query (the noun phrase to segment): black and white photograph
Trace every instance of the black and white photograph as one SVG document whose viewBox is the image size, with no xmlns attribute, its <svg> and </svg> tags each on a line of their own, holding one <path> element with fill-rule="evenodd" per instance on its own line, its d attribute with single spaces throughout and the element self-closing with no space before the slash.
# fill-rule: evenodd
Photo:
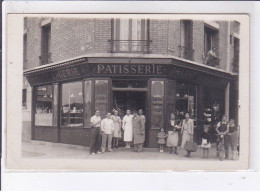
<svg viewBox="0 0 260 194">
<path fill-rule="evenodd" d="M 14 156 L 10 154 L 7 158 L 7 167 L 10 163 L 10 169 L 63 169 L 96 171 L 111 170 L 115 171 L 166 170 L 242 170 L 248 168 L 249 147 L 248 98 L 246 86 L 250 77 L 240 76 L 242 71 L 247 75 L 249 68 L 247 55 L 241 64 L 241 54 L 248 53 L 247 46 L 240 47 L 248 44 L 248 15 L 173 15 L 97 14 L 20 14 L 10 18 L 10 31 L 19 23 L 15 37 L 21 44 L 22 56 L 19 57 L 19 74 L 22 85 L 17 105 L 13 111 L 21 112 L 21 120 L 17 151 L 21 162 L 17 164 Z M 10 145 L 14 143 L 7 135 L 7 154 Z M 9 122 L 15 122 L 15 116 Z M 245 92 L 241 95 L 241 87 Z M 16 133 L 18 129 L 10 131 Z"/>
</svg>

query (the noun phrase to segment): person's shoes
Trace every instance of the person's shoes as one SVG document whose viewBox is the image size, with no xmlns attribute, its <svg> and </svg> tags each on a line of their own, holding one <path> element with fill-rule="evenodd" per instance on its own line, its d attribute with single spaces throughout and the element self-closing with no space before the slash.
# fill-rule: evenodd
<svg viewBox="0 0 260 194">
<path fill-rule="evenodd" d="M 95 155 L 94 151 L 93 153 L 90 154 Z"/>
<path fill-rule="evenodd" d="M 174 154 L 178 155 L 178 152 L 176 151 L 174 151 Z"/>
<path fill-rule="evenodd" d="M 162 153 L 165 151 L 161 150 Z"/>
<path fill-rule="evenodd" d="M 188 154 L 186 154 L 185 157 L 190 158 L 190 155 Z"/>
<path fill-rule="evenodd" d="M 111 149 L 109 149 L 108 152 L 113 152 L 113 150 Z"/>
<path fill-rule="evenodd" d="M 97 154 L 101 154 L 103 152 L 98 151 Z"/>
</svg>

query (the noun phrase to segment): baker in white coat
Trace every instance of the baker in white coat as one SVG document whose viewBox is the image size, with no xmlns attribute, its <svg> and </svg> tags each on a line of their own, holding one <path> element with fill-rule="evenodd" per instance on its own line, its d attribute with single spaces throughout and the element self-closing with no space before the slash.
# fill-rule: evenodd
<svg viewBox="0 0 260 194">
<path fill-rule="evenodd" d="M 130 143 L 131 143 L 133 138 L 133 134 L 132 121 L 133 115 L 131 115 L 131 111 L 127 109 L 126 114 L 123 118 L 122 128 L 124 131 L 124 140 L 126 143 L 126 147 L 124 148 L 132 148 L 130 147 Z"/>
</svg>

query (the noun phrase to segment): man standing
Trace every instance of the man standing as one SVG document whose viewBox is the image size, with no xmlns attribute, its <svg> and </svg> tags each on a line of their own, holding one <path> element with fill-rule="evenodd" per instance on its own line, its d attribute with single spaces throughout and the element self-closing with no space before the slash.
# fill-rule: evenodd
<svg viewBox="0 0 260 194">
<path fill-rule="evenodd" d="M 101 121 L 101 125 L 102 141 L 102 153 L 104 153 L 106 149 L 106 144 L 108 140 L 108 151 L 111 152 L 112 152 L 111 146 L 112 140 L 112 135 L 114 131 L 114 122 L 111 118 L 111 113 L 107 113 L 106 116 L 106 118 Z"/>
<path fill-rule="evenodd" d="M 143 145 L 144 141 L 144 123 L 143 119 L 139 116 L 138 116 L 136 111 L 134 111 L 133 114 L 132 122 L 133 128 L 133 135 L 134 151 L 138 152 L 142 152 Z"/>
<path fill-rule="evenodd" d="M 100 151 L 101 137 L 101 133 L 100 129 L 101 123 L 101 119 L 99 110 L 96 110 L 95 115 L 91 117 L 90 124 L 91 122 L 91 139 L 90 154 L 95 155 L 93 154 L 99 153 L 97 154 L 101 153 Z"/>
<path fill-rule="evenodd" d="M 145 116 L 143 114 L 143 110 L 141 109 L 137 112 L 139 113 L 139 117 L 143 120 L 144 126 L 145 129 L 145 124 L 146 120 Z M 145 141 L 145 130 L 144 128 L 144 132 L 143 136 L 144 140 L 142 141 Z"/>
<path fill-rule="evenodd" d="M 222 121 L 217 124 L 216 128 L 216 132 L 219 134 L 223 134 L 225 135 L 224 138 L 225 155 L 226 160 L 228 157 L 228 146 L 230 142 L 229 141 L 229 137 L 228 139 L 227 133 L 229 132 L 228 125 L 227 117 L 228 116 L 224 115 L 223 114 Z M 217 157 L 219 153 L 218 147 L 220 146 L 218 146 L 220 142 L 220 138 L 218 136 L 217 141 Z"/>
</svg>

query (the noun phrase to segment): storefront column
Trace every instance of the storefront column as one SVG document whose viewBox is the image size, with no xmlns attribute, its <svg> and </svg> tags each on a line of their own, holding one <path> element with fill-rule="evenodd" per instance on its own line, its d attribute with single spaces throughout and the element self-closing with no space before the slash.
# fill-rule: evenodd
<svg viewBox="0 0 260 194">
<path fill-rule="evenodd" d="M 163 79 L 150 79 L 149 82 L 149 86 L 150 112 L 150 128 L 148 136 L 147 135 L 148 141 L 148 146 L 151 147 L 157 147 L 157 139 L 158 141 L 157 135 L 160 129 L 164 127 L 165 125 L 165 119 L 164 115 L 165 105 L 165 80 Z"/>
<path fill-rule="evenodd" d="M 230 82 L 228 82 L 228 83 L 225 90 L 225 116 L 226 114 L 228 121 L 229 119 L 229 112 L 230 98 Z"/>
<path fill-rule="evenodd" d="M 58 99 L 59 101 L 58 94 L 58 89 L 59 91 L 58 83 L 54 83 L 53 86 L 53 121 L 52 125 L 54 126 L 58 126 Z"/>
<path fill-rule="evenodd" d="M 198 143 L 201 143 L 201 135 L 203 128 L 203 121 L 204 105 L 204 87 L 203 85 L 199 85 L 197 88 L 197 127 L 194 131 L 194 141 Z"/>
</svg>

